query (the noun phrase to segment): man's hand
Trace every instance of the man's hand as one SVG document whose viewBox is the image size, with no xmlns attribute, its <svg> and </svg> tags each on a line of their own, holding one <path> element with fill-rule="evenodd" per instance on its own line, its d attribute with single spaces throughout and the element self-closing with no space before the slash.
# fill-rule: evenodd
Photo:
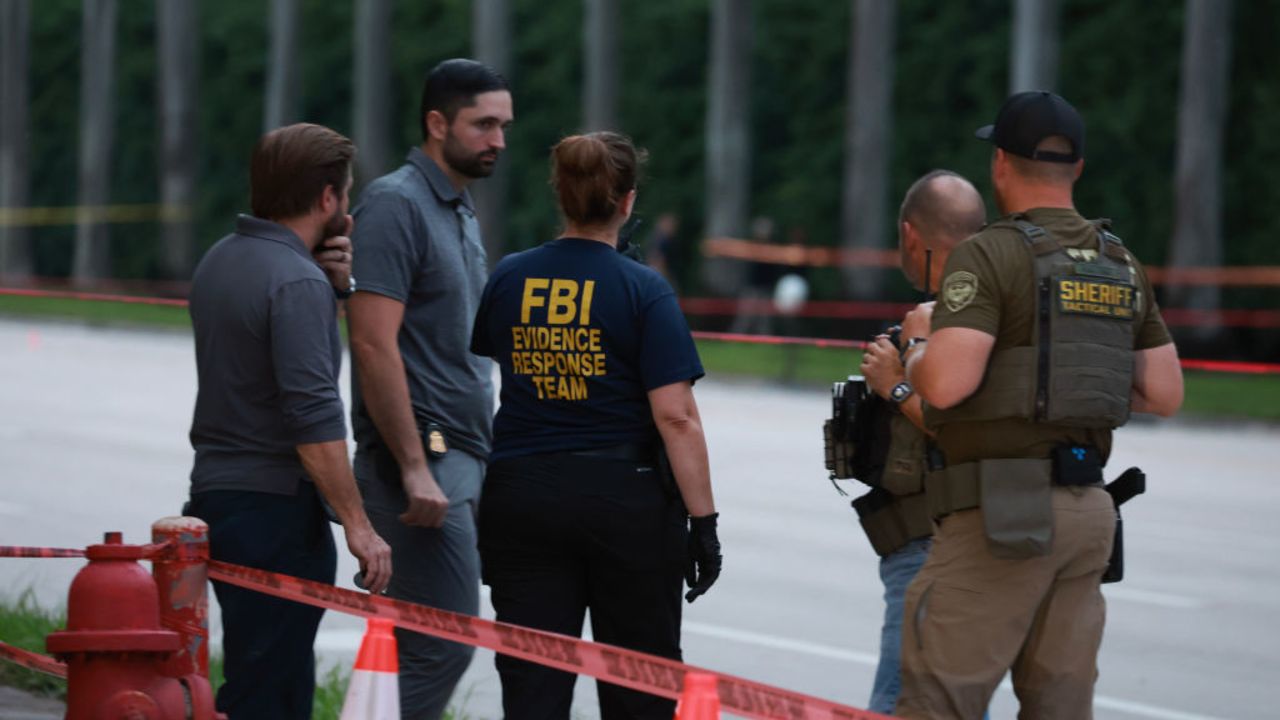
<svg viewBox="0 0 1280 720">
<path fill-rule="evenodd" d="M 347 545 L 349 550 L 359 561 L 361 581 L 361 586 L 372 594 L 379 594 L 387 588 L 392 574 L 391 549 L 373 529 L 367 525 L 359 529 L 344 525 Z"/>
<path fill-rule="evenodd" d="M 865 349 L 860 369 L 872 390 L 883 399 L 889 399 L 890 390 L 899 383 L 905 380 L 905 371 L 900 361 L 899 352 L 887 335 L 876 336 L 874 341 Z"/>
<path fill-rule="evenodd" d="M 405 525 L 438 528 L 444 524 L 449 506 L 449 501 L 436 482 L 427 467 L 423 466 L 419 469 L 402 471 L 402 481 L 408 501 L 408 506 L 405 512 L 398 517 Z"/>
<path fill-rule="evenodd" d="M 717 524 L 718 512 L 707 516 L 690 518 L 690 532 L 688 542 L 689 557 L 686 566 L 686 580 L 691 589 L 685 595 L 687 601 L 691 603 L 699 596 L 705 593 L 716 581 L 721 571 L 722 563 L 721 549 L 717 534 Z"/>
<path fill-rule="evenodd" d="M 313 253 L 313 257 L 324 271 L 335 289 L 339 291 L 347 291 L 350 287 L 350 282 L 352 263 L 352 246 L 349 236 L 353 228 L 354 222 L 352 216 L 348 214 L 345 218 L 345 227 L 341 234 L 328 237 L 322 240 L 320 244 Z"/>
<path fill-rule="evenodd" d="M 931 323 L 935 302 L 931 301 L 919 305 L 908 313 L 902 322 L 902 338 L 905 340 L 916 337 L 929 338 L 931 331 Z"/>
</svg>

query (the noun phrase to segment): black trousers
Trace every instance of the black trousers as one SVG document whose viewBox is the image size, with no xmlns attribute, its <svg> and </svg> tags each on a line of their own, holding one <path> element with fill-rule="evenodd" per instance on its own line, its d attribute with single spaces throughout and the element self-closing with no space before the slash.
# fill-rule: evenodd
<svg viewBox="0 0 1280 720">
<path fill-rule="evenodd" d="M 217 693 L 216 708 L 233 720 L 310 720 L 315 686 L 314 639 L 324 610 L 216 581 L 212 584 L 222 613 L 225 683 Z M 329 524 L 313 483 L 300 481 L 297 496 L 241 491 L 209 491 L 193 495 L 185 514 L 204 519 L 209 525 L 211 558 L 218 560 L 333 584 L 336 572 L 336 550 Z"/>
<path fill-rule="evenodd" d="M 666 490 L 653 465 L 560 453 L 499 461 L 489 466 L 480 503 L 479 536 L 483 581 L 491 587 L 491 598 L 499 621 L 580 637 L 586 610 L 590 608 L 594 640 L 680 660 L 681 583 L 687 543 L 686 512 L 675 494 Z M 504 715 L 509 720 L 559 720 L 568 719 L 576 675 L 498 654 L 495 662 L 502 682 Z M 602 719 L 647 718 L 670 720 L 674 711 L 674 701 L 598 681 L 597 688 Z"/>
</svg>

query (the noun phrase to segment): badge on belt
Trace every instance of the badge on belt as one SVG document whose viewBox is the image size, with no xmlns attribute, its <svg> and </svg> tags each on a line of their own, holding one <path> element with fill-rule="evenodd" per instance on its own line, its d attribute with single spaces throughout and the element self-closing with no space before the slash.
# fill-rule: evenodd
<svg viewBox="0 0 1280 720">
<path fill-rule="evenodd" d="M 438 425 L 433 423 L 428 426 L 427 439 L 427 450 L 430 456 L 434 459 L 438 459 L 445 455 L 448 449 L 444 434 L 442 428 Z"/>
</svg>

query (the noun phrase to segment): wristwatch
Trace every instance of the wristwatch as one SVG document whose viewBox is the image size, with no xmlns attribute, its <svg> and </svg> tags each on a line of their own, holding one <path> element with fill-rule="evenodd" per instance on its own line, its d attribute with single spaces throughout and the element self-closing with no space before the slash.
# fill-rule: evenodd
<svg viewBox="0 0 1280 720">
<path fill-rule="evenodd" d="M 903 365 L 906 366 L 907 357 L 912 349 L 927 342 L 929 338 L 921 337 L 912 337 L 906 341 L 900 352 L 900 360 Z"/>
<path fill-rule="evenodd" d="M 889 399 L 896 403 L 900 404 L 906 400 L 914 391 L 910 383 L 904 380 L 895 385 L 889 392 Z"/>
<path fill-rule="evenodd" d="M 349 283 L 347 289 L 344 290 L 334 289 L 335 295 L 338 299 L 343 300 L 350 298 L 356 291 L 357 287 L 357 282 L 355 276 L 349 276 Z"/>
</svg>

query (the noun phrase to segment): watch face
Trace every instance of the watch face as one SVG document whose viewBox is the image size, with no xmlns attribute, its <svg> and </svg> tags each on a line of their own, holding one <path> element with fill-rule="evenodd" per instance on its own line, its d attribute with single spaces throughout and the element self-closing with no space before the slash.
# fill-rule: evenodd
<svg viewBox="0 0 1280 720">
<path fill-rule="evenodd" d="M 911 386 L 905 382 L 900 382 L 891 389 L 890 396 L 896 402 L 901 402 L 907 398 L 912 392 Z"/>
</svg>

